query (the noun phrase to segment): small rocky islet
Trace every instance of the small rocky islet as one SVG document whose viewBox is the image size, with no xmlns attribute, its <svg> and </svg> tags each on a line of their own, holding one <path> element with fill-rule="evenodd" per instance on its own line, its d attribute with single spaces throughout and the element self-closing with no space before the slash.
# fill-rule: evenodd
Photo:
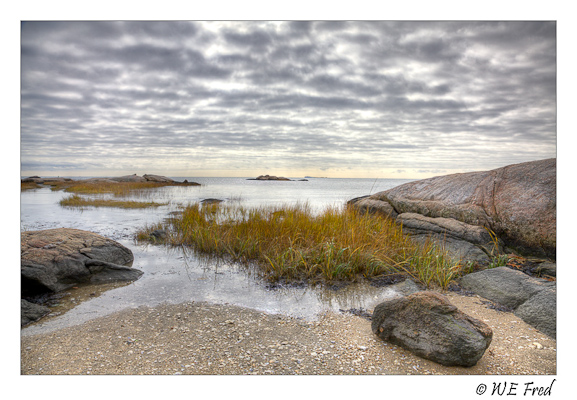
<svg viewBox="0 0 577 400">
<path fill-rule="evenodd" d="M 250 178 L 246 180 L 268 181 L 308 181 L 308 179 L 300 179 L 294 180 L 284 177 L 275 176 L 267 175 L 261 175 L 255 178 Z"/>
<path fill-rule="evenodd" d="M 489 171 L 449 175 L 411 182 L 383 192 L 350 200 L 348 205 L 366 212 L 384 213 L 402 223 L 404 231 L 416 240 L 436 240 L 457 257 L 476 266 L 477 271 L 464 276 L 449 289 L 464 295 L 475 294 L 510 312 L 553 339 L 556 334 L 556 159 L 551 159 L 513 165 Z M 419 356 L 443 365 L 474 366 L 490 346 L 493 332 L 484 322 L 462 313 L 440 293 L 426 291 L 419 287 L 407 292 L 398 291 L 398 295 L 376 307 L 372 316 L 372 329 L 374 334 Z M 65 276 L 52 262 L 42 266 L 43 252 L 58 252 L 57 247 L 63 246 L 70 250 L 69 242 L 61 239 L 46 240 L 46 231 L 22 232 L 22 293 L 44 288 L 54 291 L 61 290 L 60 277 Z M 81 281 L 97 283 L 103 279 L 113 279 L 117 273 L 125 279 L 138 279 L 138 272 L 126 278 L 126 257 L 119 260 L 109 258 L 104 251 L 96 251 L 100 259 L 82 249 L 93 248 L 84 243 L 76 254 L 48 259 L 66 259 L 64 271 L 85 268 L 78 275 Z M 22 301 L 23 326 L 46 312 Z M 439 332 L 427 332 L 422 323 L 430 327 L 456 325 L 461 336 L 452 336 L 453 332 L 443 333 L 444 339 L 437 343 Z M 509 254 L 511 262 L 496 268 L 491 264 L 499 254 Z M 265 175 L 256 180 L 288 180 L 269 177 Z M 407 313 L 416 317 L 411 319 L 397 316 Z M 135 174 L 122 179 L 140 179 Z M 60 231 L 60 234 L 72 235 L 70 231 Z M 86 233 L 74 232 L 83 238 Z M 95 244 L 103 239 L 92 238 Z"/>
</svg>

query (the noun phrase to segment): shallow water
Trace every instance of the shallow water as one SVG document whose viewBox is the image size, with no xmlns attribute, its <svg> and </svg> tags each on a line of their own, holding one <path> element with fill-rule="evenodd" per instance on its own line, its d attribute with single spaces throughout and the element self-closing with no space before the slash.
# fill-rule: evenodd
<svg viewBox="0 0 577 400">
<path fill-rule="evenodd" d="M 120 242 L 134 253 L 133 267 L 145 272 L 140 279 L 129 284 L 114 284 L 103 286 L 78 287 L 62 294 L 52 311 L 59 316 L 47 318 L 22 330 L 24 335 L 49 331 L 76 324 L 128 308 L 194 301 L 236 305 L 275 314 L 284 314 L 313 320 L 322 312 L 355 309 L 371 310 L 374 306 L 393 294 L 382 288 L 374 287 L 366 283 L 352 284 L 337 290 L 324 286 L 272 286 L 245 268 L 227 264 L 206 261 L 178 248 L 136 244 L 133 239 L 135 231 L 144 225 L 161 221 L 183 204 L 209 198 L 233 199 L 247 206 L 268 205 L 307 201 L 312 207 L 321 208 L 327 205 L 341 204 L 348 199 L 366 194 L 375 186 L 374 180 L 322 180 L 331 182 L 302 187 L 295 186 L 312 182 L 268 182 L 248 181 L 238 178 L 223 178 L 215 183 L 206 178 L 202 187 L 177 187 L 156 189 L 145 198 L 170 203 L 165 206 L 147 209 L 88 208 L 83 210 L 65 208 L 58 205 L 58 201 L 69 194 L 44 188 L 23 192 L 21 196 L 21 229 L 34 230 L 67 227 L 91 231 Z M 397 185 L 404 181 L 392 181 L 380 183 L 380 191 Z M 197 182 L 204 179 L 186 178 Z M 341 189 L 335 188 L 336 182 Z"/>
</svg>

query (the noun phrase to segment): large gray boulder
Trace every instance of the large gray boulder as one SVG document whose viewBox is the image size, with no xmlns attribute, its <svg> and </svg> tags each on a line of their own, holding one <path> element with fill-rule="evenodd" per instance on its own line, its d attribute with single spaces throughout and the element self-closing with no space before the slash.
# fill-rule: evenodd
<svg viewBox="0 0 577 400">
<path fill-rule="evenodd" d="M 133 254 L 129 249 L 114 241 L 94 233 L 71 228 L 60 228 L 38 231 L 26 231 L 21 233 L 21 287 L 23 296 L 33 295 L 43 293 L 56 292 L 67 289 L 80 283 L 95 283 L 136 280 L 142 275 L 141 271 L 130 267 L 133 261 Z"/>
<path fill-rule="evenodd" d="M 471 291 L 486 299 L 504 306 L 512 310 L 519 317 L 529 324 L 548 335 L 554 338 L 556 337 L 556 282 L 532 277 L 522 272 L 505 267 L 484 270 L 466 275 L 459 280 L 460 286 L 467 290 Z"/>
<path fill-rule="evenodd" d="M 507 247 L 521 253 L 555 258 L 556 248 L 556 159 L 543 160 L 516 164 L 488 171 L 447 175 L 407 183 L 389 190 L 366 197 L 354 199 L 348 203 L 366 211 L 377 210 L 402 220 L 407 213 L 416 214 L 429 218 L 428 223 L 439 226 L 433 220 L 441 218 L 458 221 L 469 226 L 478 227 L 495 233 Z M 444 234 L 454 239 L 460 235 L 448 224 L 444 223 L 443 230 L 430 233 L 440 239 Z M 470 242 L 482 251 L 486 251 L 487 243 Z M 469 241 L 469 237 L 457 240 Z"/>
<path fill-rule="evenodd" d="M 443 296 L 435 292 L 421 291 L 407 296 L 397 297 L 386 301 L 375 307 L 372 318 L 372 331 L 383 340 L 400 346 L 414 353 L 419 356 L 447 366 L 474 366 L 482 356 L 492 341 L 492 330 L 483 322 L 469 316 L 460 311 Z"/>
</svg>

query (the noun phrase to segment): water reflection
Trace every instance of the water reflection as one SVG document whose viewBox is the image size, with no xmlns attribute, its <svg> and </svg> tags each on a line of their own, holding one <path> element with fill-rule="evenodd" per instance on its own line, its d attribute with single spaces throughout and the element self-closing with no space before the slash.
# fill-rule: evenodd
<svg viewBox="0 0 577 400">
<path fill-rule="evenodd" d="M 54 192 L 47 188 L 23 192 L 21 196 L 21 229 L 36 230 L 63 227 L 75 228 L 91 231 L 120 242 L 134 253 L 134 267 L 143 271 L 144 275 L 138 280 L 129 284 L 82 287 L 71 290 L 59 300 L 58 316 L 40 321 L 23 329 L 22 334 L 26 335 L 62 328 L 125 309 L 141 306 L 153 306 L 163 303 L 179 303 L 191 301 L 204 301 L 223 304 L 227 303 L 271 313 L 279 313 L 307 319 L 314 319 L 323 312 L 356 309 L 372 310 L 375 305 L 393 294 L 389 291 L 363 283 L 351 284 L 336 290 L 323 286 L 307 286 L 273 285 L 259 278 L 258 274 L 248 268 L 198 257 L 182 248 L 157 245 L 139 245 L 134 242 L 134 233 L 142 226 L 160 222 L 172 212 L 177 212 L 181 204 L 197 200 L 201 197 L 226 198 L 240 195 L 242 190 L 228 187 L 218 189 L 198 187 L 164 187 L 150 194 L 154 201 L 169 201 L 169 205 L 150 209 L 87 208 L 82 210 L 60 207 L 57 201 L 69 194 L 62 192 Z M 292 197 L 286 197 L 285 191 L 266 191 L 266 198 L 259 198 L 260 204 L 308 200 L 302 193 L 294 193 L 294 185 Z M 253 190 L 251 202 L 258 203 Z M 312 198 L 320 198 L 323 193 L 315 193 Z M 332 200 L 325 195 L 325 202 Z M 299 182 L 285 182 L 293 185 Z"/>
</svg>

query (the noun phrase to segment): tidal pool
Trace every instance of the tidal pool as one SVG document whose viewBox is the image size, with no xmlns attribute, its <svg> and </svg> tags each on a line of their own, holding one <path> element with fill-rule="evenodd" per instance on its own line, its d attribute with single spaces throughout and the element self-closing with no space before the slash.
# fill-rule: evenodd
<svg viewBox="0 0 577 400">
<path fill-rule="evenodd" d="M 144 274 L 139 280 L 129 283 L 76 287 L 58 295 L 51 306 L 54 314 L 24 328 L 22 334 L 27 335 L 54 330 L 73 325 L 129 308 L 144 306 L 155 306 L 162 303 L 176 303 L 199 301 L 221 304 L 230 304 L 254 309 L 273 314 L 283 314 L 306 319 L 315 319 L 323 312 L 356 309 L 372 310 L 376 304 L 394 295 L 392 291 L 362 283 L 351 284 L 337 289 L 321 285 L 304 285 L 294 286 L 272 285 L 246 268 L 221 262 L 210 262 L 195 256 L 191 251 L 160 245 L 142 245 L 134 242 L 134 232 L 143 225 L 158 222 L 167 217 L 169 213 L 178 209 L 179 203 L 169 200 L 169 205 L 151 209 L 134 210 L 103 208 L 90 208 L 82 210 L 63 208 L 57 202 L 67 194 L 44 188 L 23 192 L 21 196 L 21 228 L 29 230 L 37 230 L 61 227 L 77 228 L 97 233 L 117 241 L 130 249 L 134 255 L 133 267 L 142 270 Z M 187 196 L 194 201 L 200 200 L 199 190 L 193 187 Z"/>
</svg>

